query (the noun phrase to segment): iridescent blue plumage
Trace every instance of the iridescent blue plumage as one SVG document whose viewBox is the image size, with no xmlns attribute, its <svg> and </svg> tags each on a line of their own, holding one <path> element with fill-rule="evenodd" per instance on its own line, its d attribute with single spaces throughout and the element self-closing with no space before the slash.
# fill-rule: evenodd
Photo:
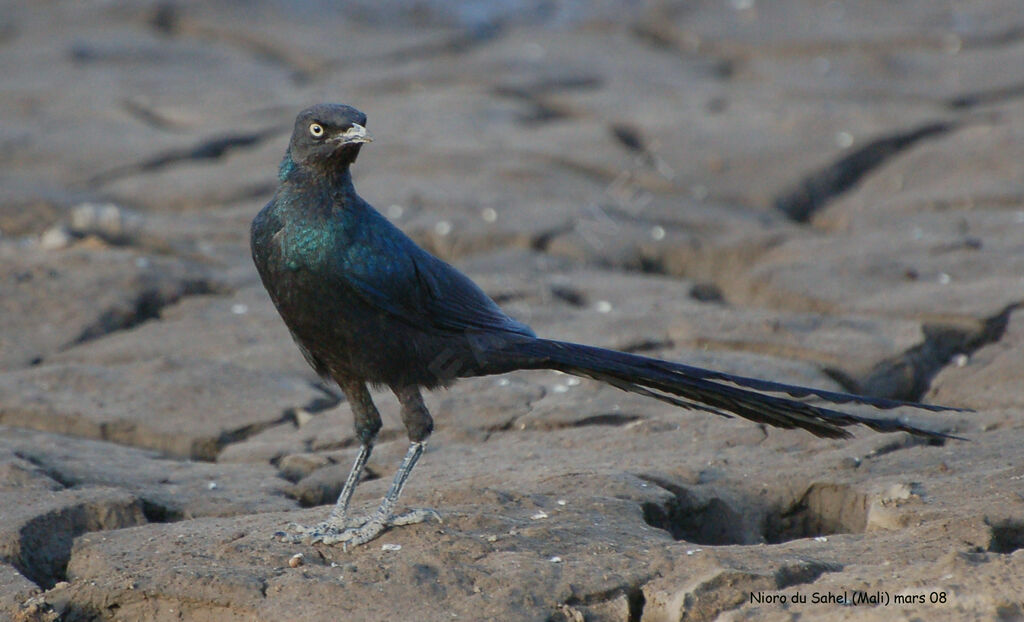
<svg viewBox="0 0 1024 622">
<path fill-rule="evenodd" d="M 356 194 L 349 170 L 363 144 L 370 141 L 364 114 L 348 106 L 325 104 L 306 109 L 297 117 L 290 145 L 279 169 L 280 184 L 274 197 L 253 221 L 251 239 L 253 257 L 263 283 L 304 355 L 317 372 L 338 382 L 350 402 L 362 448 L 334 511 L 324 524 L 296 530 L 313 540 L 359 544 L 375 537 L 388 525 L 418 522 L 437 514 L 422 509 L 394 517 L 392 508 L 434 425 L 420 395 L 420 387 L 432 388 L 463 377 L 527 369 L 553 369 L 606 382 L 618 388 L 682 406 L 701 409 L 724 416 L 733 414 L 778 427 L 802 428 L 822 437 L 848 437 L 845 426 L 859 423 L 884 432 L 901 430 L 941 440 L 949 435 L 917 428 L 898 420 L 865 417 L 791 399 L 813 396 L 835 403 L 860 403 L 882 408 L 905 406 L 903 402 L 852 395 L 735 376 L 665 361 L 576 344 L 539 339 L 528 326 L 509 317 L 464 274 L 426 252 Z M 347 504 L 382 423 L 366 388 L 367 384 L 390 386 L 398 398 L 412 445 L 378 511 L 359 521 L 347 516 Z M 920 409 L 945 410 L 942 406 L 910 405 Z M 789 394 L 786 398 L 754 391 Z"/>
</svg>

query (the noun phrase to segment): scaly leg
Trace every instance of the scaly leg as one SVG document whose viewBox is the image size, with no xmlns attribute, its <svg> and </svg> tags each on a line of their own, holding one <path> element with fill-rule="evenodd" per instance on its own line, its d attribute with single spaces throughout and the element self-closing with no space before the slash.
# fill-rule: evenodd
<svg viewBox="0 0 1024 622">
<path fill-rule="evenodd" d="M 440 517 L 436 511 L 426 508 L 413 509 L 397 515 L 393 514 L 394 507 L 409 477 L 425 446 L 425 442 L 412 442 L 399 468 L 389 489 L 377 510 L 360 525 L 332 533 L 317 534 L 316 540 L 328 544 L 342 543 L 344 547 L 361 545 L 374 539 L 389 527 L 421 523 L 431 518 L 441 521 Z"/>
<path fill-rule="evenodd" d="M 360 526 L 367 521 L 369 517 L 348 517 L 347 512 L 349 503 L 373 448 L 373 444 L 381 425 L 381 418 L 364 383 L 343 380 L 338 382 L 349 402 L 353 413 L 355 430 L 361 442 L 360 450 L 352 467 L 333 510 L 326 521 L 312 526 L 305 526 L 292 522 L 288 528 L 291 533 L 277 532 L 274 536 L 286 541 L 295 543 L 304 541 L 317 542 L 327 535 L 336 535 L 349 528 Z"/>
<path fill-rule="evenodd" d="M 274 535 L 285 541 L 333 544 L 342 543 L 344 548 L 361 545 L 374 539 L 389 527 L 420 523 L 432 518 L 442 521 L 440 517 L 433 509 L 413 509 L 397 515 L 393 514 L 394 507 L 414 467 L 424 450 L 426 440 L 434 426 L 417 387 L 405 387 L 394 390 L 402 405 L 402 417 L 412 441 L 388 491 L 376 511 L 366 517 L 351 517 L 347 515 L 348 505 L 373 446 L 373 441 L 380 427 L 380 417 L 363 383 L 347 385 L 339 383 L 351 403 L 357 432 L 363 443 L 337 502 L 327 520 L 309 528 L 294 523 L 289 526 L 291 533 L 278 532 Z"/>
<path fill-rule="evenodd" d="M 402 406 L 401 415 L 411 443 L 389 489 L 377 510 L 367 518 L 365 522 L 357 527 L 346 529 L 339 533 L 332 533 L 319 539 L 326 544 L 342 543 L 344 547 L 361 545 L 374 539 L 389 527 L 420 523 L 432 518 L 441 521 L 440 517 L 434 510 L 425 508 L 410 510 L 398 515 L 393 515 L 394 507 L 413 469 L 423 452 L 426 441 L 433 429 L 433 421 L 423 401 L 418 386 L 391 387 Z"/>
</svg>

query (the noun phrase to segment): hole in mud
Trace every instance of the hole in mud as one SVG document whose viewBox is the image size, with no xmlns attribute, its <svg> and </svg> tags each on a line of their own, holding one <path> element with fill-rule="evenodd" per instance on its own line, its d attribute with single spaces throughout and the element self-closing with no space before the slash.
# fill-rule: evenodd
<svg viewBox="0 0 1024 622">
<path fill-rule="evenodd" d="M 645 522 L 652 526 L 669 532 L 675 540 L 682 540 L 699 544 L 716 545 L 739 544 L 751 544 L 756 541 L 746 528 L 742 513 L 737 511 L 721 498 L 712 496 L 705 498 L 680 486 L 658 483 L 657 485 L 673 493 L 673 497 L 661 502 L 645 502 L 642 507 Z"/>
<path fill-rule="evenodd" d="M 1024 548 L 1024 520 L 1011 520 L 1013 519 L 999 522 L 990 526 L 990 541 L 988 546 L 988 550 L 995 553 L 1008 554 L 1020 549 Z"/>
<path fill-rule="evenodd" d="M 141 502 L 143 514 L 147 521 L 153 523 L 167 523 L 179 521 L 185 519 L 181 511 L 173 510 L 165 505 L 142 497 Z"/>
<path fill-rule="evenodd" d="M 863 533 L 867 525 L 868 496 L 845 485 L 828 483 L 817 483 L 810 486 L 801 498 L 788 507 L 780 508 L 766 516 L 763 528 L 763 536 L 768 543 L 775 544 L 797 539 L 844 533 Z"/>
</svg>

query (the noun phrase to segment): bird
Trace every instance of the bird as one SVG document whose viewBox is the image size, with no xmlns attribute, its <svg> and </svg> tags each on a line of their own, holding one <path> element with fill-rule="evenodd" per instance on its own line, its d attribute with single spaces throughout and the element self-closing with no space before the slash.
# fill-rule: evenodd
<svg viewBox="0 0 1024 622">
<path fill-rule="evenodd" d="M 528 325 L 509 316 L 467 276 L 419 246 L 356 193 L 350 171 L 363 145 L 372 142 L 365 114 L 346 104 L 321 103 L 303 110 L 296 117 L 290 141 L 278 171 L 279 184 L 271 201 L 252 219 L 251 254 L 263 285 L 307 362 L 324 380 L 337 382 L 351 408 L 359 450 L 338 499 L 326 520 L 310 527 L 294 523 L 274 535 L 286 542 L 350 546 L 364 545 L 392 527 L 442 519 L 435 510 L 423 507 L 396 513 L 396 504 L 433 430 L 433 421 L 420 392 L 447 386 L 459 378 L 501 374 L 518 370 L 548 369 L 600 381 L 627 392 L 726 417 L 735 415 L 777 428 L 800 428 L 822 438 L 850 438 L 849 426 L 859 424 L 883 433 L 902 431 L 940 442 L 957 436 L 912 425 L 896 417 L 870 417 L 819 404 L 861 404 L 883 409 L 909 407 L 931 411 L 963 411 L 968 409 L 851 394 L 751 378 L 625 352 L 538 337 Z M 377 509 L 367 515 L 350 515 L 349 505 L 383 423 L 367 387 L 387 387 L 396 395 L 410 445 Z"/>
</svg>

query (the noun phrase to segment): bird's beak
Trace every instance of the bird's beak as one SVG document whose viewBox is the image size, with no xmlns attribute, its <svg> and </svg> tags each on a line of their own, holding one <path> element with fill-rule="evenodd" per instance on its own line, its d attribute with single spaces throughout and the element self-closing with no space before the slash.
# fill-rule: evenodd
<svg viewBox="0 0 1024 622">
<path fill-rule="evenodd" d="M 345 132 L 338 134 L 332 140 L 341 144 L 355 144 L 372 142 L 373 139 L 364 126 L 357 124 L 352 124 Z"/>
</svg>

